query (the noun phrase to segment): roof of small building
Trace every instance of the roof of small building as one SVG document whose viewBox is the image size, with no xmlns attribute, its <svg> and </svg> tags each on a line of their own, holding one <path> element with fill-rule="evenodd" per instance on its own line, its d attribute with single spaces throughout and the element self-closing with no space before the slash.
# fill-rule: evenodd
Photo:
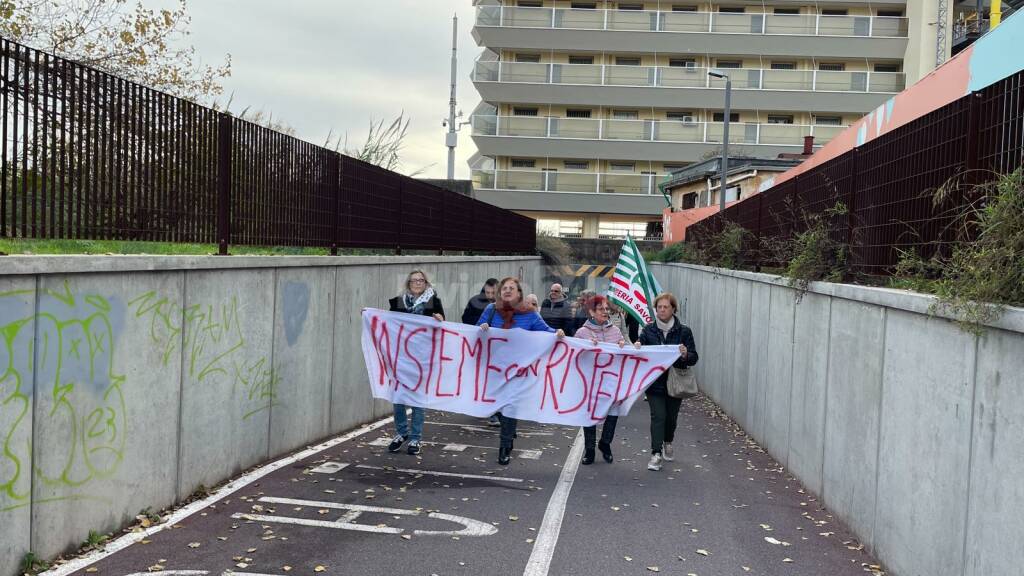
<svg viewBox="0 0 1024 576">
<path fill-rule="evenodd" d="M 720 171 L 721 155 L 701 162 L 696 163 L 670 173 L 660 185 L 661 189 L 666 190 L 719 175 Z M 730 156 L 728 170 L 729 175 L 751 170 L 765 170 L 782 172 L 800 164 L 803 160 L 791 159 L 744 157 L 736 157 Z"/>
</svg>

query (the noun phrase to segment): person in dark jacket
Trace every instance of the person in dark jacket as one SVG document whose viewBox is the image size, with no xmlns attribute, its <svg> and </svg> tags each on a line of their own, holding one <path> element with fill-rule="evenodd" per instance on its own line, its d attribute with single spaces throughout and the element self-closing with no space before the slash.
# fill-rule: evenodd
<svg viewBox="0 0 1024 576">
<path fill-rule="evenodd" d="M 551 328 L 564 330 L 567 334 L 571 334 L 569 329 L 572 323 L 572 315 L 571 304 L 568 300 L 561 283 L 553 283 L 550 288 L 549 293 L 549 297 L 543 300 L 540 307 L 540 315 Z"/>
<path fill-rule="evenodd" d="M 476 325 L 477 321 L 487 305 L 495 301 L 495 295 L 497 288 L 498 280 L 494 278 L 489 278 L 483 285 L 479 294 L 473 296 L 468 302 L 462 315 L 462 323 L 472 325 Z"/>
<path fill-rule="evenodd" d="M 425 273 L 420 270 L 413 270 L 407 277 L 404 293 L 389 300 L 390 311 L 430 316 L 439 322 L 444 321 L 444 311 L 441 301 L 436 295 Z M 406 413 L 407 406 L 403 404 L 394 404 L 394 419 L 396 430 L 396 435 L 388 447 L 389 452 L 397 452 L 408 439 L 407 454 L 416 455 L 421 452 L 421 438 L 424 419 L 424 409 L 420 407 L 412 407 L 412 419 L 410 427 Z"/>
<path fill-rule="evenodd" d="M 655 298 L 655 321 L 644 327 L 639 340 L 642 345 L 679 345 L 680 358 L 672 365 L 676 368 L 687 368 L 697 364 L 698 356 L 692 332 L 689 327 L 682 324 L 675 315 L 678 309 L 677 299 L 670 293 L 662 293 Z M 672 445 L 676 428 L 681 399 L 669 396 L 667 390 L 668 370 L 652 383 L 646 392 L 651 414 L 651 456 L 647 470 L 659 471 L 663 461 L 672 461 L 674 457 Z"/>
<path fill-rule="evenodd" d="M 500 282 L 497 302 L 488 306 L 478 321 L 478 325 L 483 332 L 492 328 L 503 329 L 519 328 L 529 331 L 554 332 L 559 339 L 565 336 L 564 330 L 549 327 L 540 315 L 526 304 L 521 284 L 517 278 L 507 277 Z M 499 412 L 501 427 L 498 461 L 500 465 L 509 465 L 517 426 L 517 419 L 504 416 Z"/>
<path fill-rule="evenodd" d="M 628 335 L 630 342 L 636 342 L 639 340 L 640 326 L 640 322 L 630 314 L 623 310 L 622 314 L 623 314 Z"/>
</svg>

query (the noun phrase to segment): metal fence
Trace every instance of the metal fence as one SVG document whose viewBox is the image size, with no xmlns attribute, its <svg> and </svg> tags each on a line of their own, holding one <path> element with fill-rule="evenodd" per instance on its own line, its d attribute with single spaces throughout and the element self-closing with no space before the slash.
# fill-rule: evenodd
<svg viewBox="0 0 1024 576">
<path fill-rule="evenodd" d="M 340 248 L 532 253 L 535 249 L 535 220 L 439 187 L 380 168 L 254 124 L 5 39 L 0 39 L 0 95 L 3 115 L 0 178 L 0 238 L 121 240 L 214 243 L 226 254 L 230 244 L 313 247 Z"/>
<path fill-rule="evenodd" d="M 979 199 L 972 185 L 1018 169 L 1024 160 L 1024 73 L 1018 73 L 986 88 L 966 96 L 723 211 L 688 228 L 687 238 L 706 248 L 729 221 L 747 229 L 744 254 L 746 264 L 757 268 L 783 266 L 765 245 L 772 240 L 784 241 L 807 228 L 811 215 L 820 214 L 842 202 L 848 213 L 827 218 L 830 239 L 849 245 L 849 270 L 856 274 L 883 275 L 893 272 L 902 251 L 914 252 L 927 259 L 936 254 L 948 255 L 957 239 L 955 216 L 963 205 Z M 942 204 L 933 205 L 934 191 L 943 186 L 950 192 Z"/>
</svg>

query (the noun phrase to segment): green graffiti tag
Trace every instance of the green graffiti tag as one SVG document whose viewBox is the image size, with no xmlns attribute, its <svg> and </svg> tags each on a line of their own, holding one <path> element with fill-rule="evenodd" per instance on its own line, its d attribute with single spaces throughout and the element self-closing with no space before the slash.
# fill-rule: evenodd
<svg viewBox="0 0 1024 576">
<path fill-rule="evenodd" d="M 281 377 L 265 356 L 251 355 L 240 322 L 237 297 L 233 297 L 221 304 L 191 305 L 183 310 L 178 304 L 154 292 L 148 292 L 128 302 L 136 318 L 148 319 L 150 339 L 162 349 L 162 362 L 166 367 L 180 342 L 187 377 L 198 383 L 207 383 L 227 379 L 231 384 L 233 393 L 239 401 L 239 413 L 243 421 L 270 408 L 277 397 L 277 390 Z"/>
<path fill-rule="evenodd" d="M 92 294 L 77 297 L 65 282 L 63 291 L 41 290 L 35 304 L 32 291 L 0 292 L 0 349 L 0 423 L 4 453 L 0 461 L 0 494 L 12 504 L 0 505 L 0 511 L 28 505 L 32 490 L 25 464 L 31 461 L 35 477 L 41 484 L 35 490 L 44 501 L 90 498 L 80 489 L 89 482 L 114 475 L 123 461 L 126 438 L 127 409 L 122 389 L 126 378 L 114 371 L 114 347 L 123 322 L 124 307 L 120 300 Z M 28 415 L 35 387 L 35 427 L 55 436 L 47 442 L 47 453 L 32 460 L 32 435 Z"/>
</svg>

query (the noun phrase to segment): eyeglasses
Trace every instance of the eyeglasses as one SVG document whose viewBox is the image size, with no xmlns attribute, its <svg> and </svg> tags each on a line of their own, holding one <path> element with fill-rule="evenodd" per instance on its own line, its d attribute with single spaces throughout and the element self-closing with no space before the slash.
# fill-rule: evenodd
<svg viewBox="0 0 1024 576">
<path fill-rule="evenodd" d="M 556 294 L 563 292 L 560 290 L 553 289 L 549 291 L 551 292 L 549 293 Z"/>
<path fill-rule="evenodd" d="M 411 284 L 412 283 L 425 283 L 426 281 L 425 279 L 421 278 L 414 278 L 410 279 Z"/>
</svg>

